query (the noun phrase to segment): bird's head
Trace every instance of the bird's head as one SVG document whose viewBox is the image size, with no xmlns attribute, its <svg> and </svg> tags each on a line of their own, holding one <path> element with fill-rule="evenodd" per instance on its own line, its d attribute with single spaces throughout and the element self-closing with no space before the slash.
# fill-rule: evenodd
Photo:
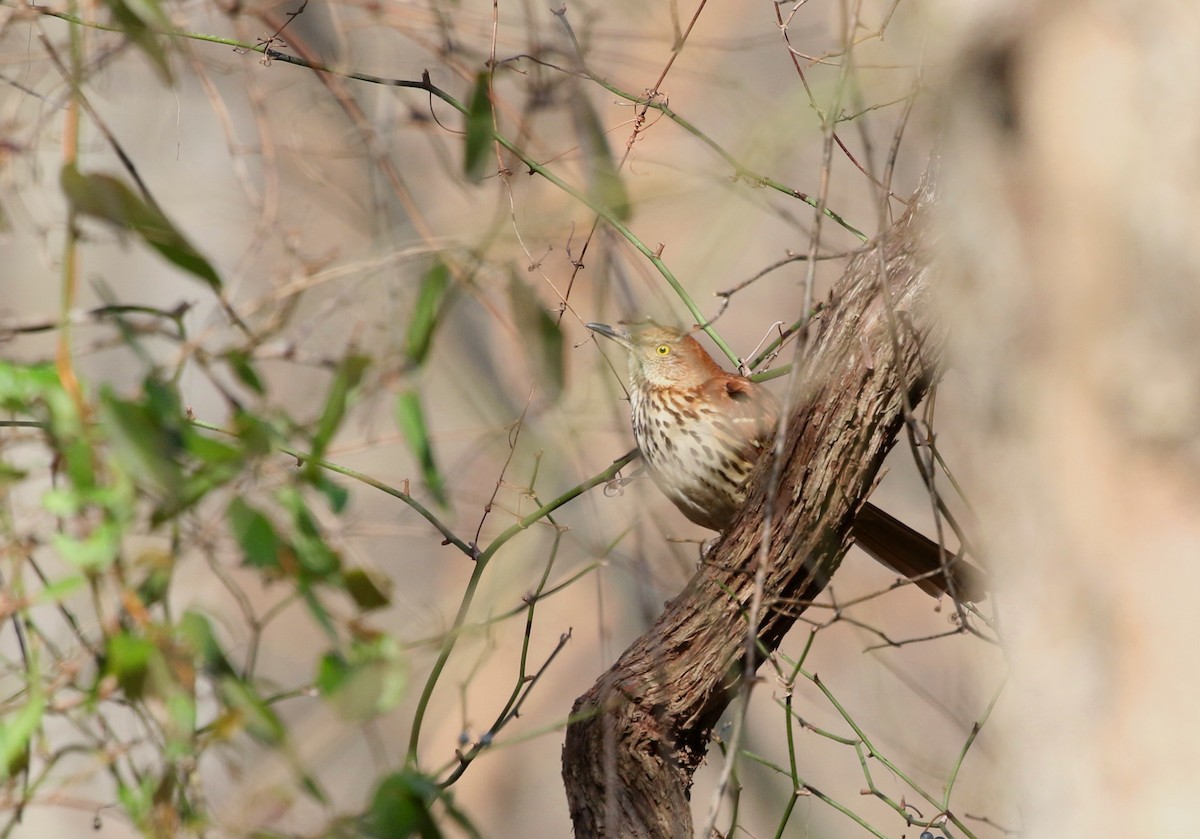
<svg viewBox="0 0 1200 839">
<path fill-rule="evenodd" d="M 657 388 L 668 387 L 690 388 L 700 386 L 711 378 L 724 372 L 708 353 L 689 333 L 647 321 L 638 323 L 623 323 L 617 327 L 596 323 L 587 323 L 587 328 L 614 341 L 628 352 L 630 382 L 635 387 L 646 385 Z"/>
</svg>

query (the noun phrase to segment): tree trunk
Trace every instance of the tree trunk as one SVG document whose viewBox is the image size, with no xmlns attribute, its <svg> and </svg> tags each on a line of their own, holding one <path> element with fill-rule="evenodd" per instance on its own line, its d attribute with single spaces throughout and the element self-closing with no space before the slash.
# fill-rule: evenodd
<svg viewBox="0 0 1200 839">
<path fill-rule="evenodd" d="M 925 310 L 929 270 L 921 241 L 932 190 L 925 186 L 909 210 L 876 247 L 852 260 L 815 325 L 811 350 L 794 379 L 799 383 L 778 455 L 783 455 L 773 502 L 757 636 L 760 648 L 773 652 L 812 597 L 817 596 L 840 563 L 850 543 L 849 529 L 904 421 L 904 405 L 919 402 L 933 378 L 943 339 Z M 677 837 L 693 835 L 689 795 L 693 774 L 704 759 L 711 730 L 756 662 L 746 667 L 748 617 L 754 596 L 773 458 L 764 458 L 751 478 L 754 488 L 744 510 L 682 593 L 667 605 L 663 614 L 576 703 L 564 746 L 564 778 L 576 837 Z"/>
</svg>

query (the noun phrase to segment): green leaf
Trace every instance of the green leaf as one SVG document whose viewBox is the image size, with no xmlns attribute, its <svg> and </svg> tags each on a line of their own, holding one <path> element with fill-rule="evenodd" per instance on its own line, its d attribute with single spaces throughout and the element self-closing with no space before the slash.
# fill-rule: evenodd
<svg viewBox="0 0 1200 839">
<path fill-rule="evenodd" d="M 301 578 L 297 585 L 297 590 L 303 599 L 311 614 L 329 638 L 336 646 L 339 642 L 337 630 L 329 613 L 325 608 L 311 585 Z"/>
<path fill-rule="evenodd" d="M 375 790 L 370 808 L 362 820 L 363 832 L 373 839 L 405 839 L 417 835 L 425 839 L 438 839 L 442 834 L 432 810 L 434 804 L 439 802 L 444 809 L 446 818 L 454 822 L 467 837 L 479 839 L 480 834 L 463 813 L 455 806 L 452 796 L 433 779 L 413 769 L 405 769 L 383 779 Z"/>
<path fill-rule="evenodd" d="M 349 499 L 349 491 L 343 486 L 333 481 L 324 473 L 318 473 L 312 480 L 313 485 L 326 499 L 332 512 L 339 515 L 344 511 Z"/>
<path fill-rule="evenodd" d="M 244 385 L 258 395 L 264 395 L 266 391 L 265 387 L 250 359 L 249 354 L 240 349 L 232 349 L 225 354 L 225 359 L 236 378 Z"/>
<path fill-rule="evenodd" d="M 529 288 L 513 273 L 510 284 L 510 296 L 518 332 L 525 339 L 521 342 L 531 356 L 531 363 L 536 377 L 549 399 L 556 400 L 563 390 L 565 380 L 564 363 L 564 339 L 559 325 Z"/>
<path fill-rule="evenodd" d="M 156 0 L 105 0 L 115 20 L 129 39 L 141 49 L 150 59 L 164 82 L 169 84 L 172 80 L 170 68 L 166 53 L 158 37 L 158 33 L 170 31 L 174 28 Z"/>
<path fill-rule="evenodd" d="M 398 427 L 420 465 L 424 483 L 437 502 L 443 506 L 447 503 L 443 480 L 436 463 L 424 416 L 420 395 L 415 391 L 409 390 L 398 395 L 396 406 L 396 418 Z"/>
<path fill-rule="evenodd" d="M 168 593 L 174 569 L 175 557 L 171 552 L 157 550 L 147 550 L 140 555 L 137 562 L 138 568 L 146 570 L 135 591 L 143 604 L 148 607 L 164 601 Z"/>
<path fill-rule="evenodd" d="M 316 683 L 321 695 L 327 699 L 345 719 L 363 720 L 386 713 L 396 707 L 403 697 L 408 675 L 407 662 L 400 655 L 398 647 L 390 636 L 381 636 L 371 642 L 354 644 L 347 659 L 335 652 L 327 653 L 320 662 Z"/>
<path fill-rule="evenodd" d="M 208 618 L 201 614 L 193 611 L 186 611 L 179 621 L 176 628 L 180 638 L 191 651 L 199 666 L 209 675 L 232 675 L 234 670 L 217 641 Z"/>
<path fill-rule="evenodd" d="M 494 134 L 493 108 L 489 93 L 490 77 L 489 72 L 481 72 L 477 76 L 466 116 L 464 171 L 466 178 L 472 183 L 480 183 L 489 171 L 489 154 L 491 150 Z"/>
<path fill-rule="evenodd" d="M 177 643 L 162 625 L 151 624 L 142 628 L 144 634 L 135 634 L 129 630 L 109 636 L 105 650 L 105 673 L 115 679 L 129 701 L 153 696 L 158 702 L 155 707 L 165 709 L 161 730 L 164 737 L 165 754 L 170 758 L 182 758 L 193 754 L 196 718 L 194 693 L 195 681 L 194 648 L 183 632 L 178 633 L 184 643 Z M 210 631 L 203 619 L 190 614 L 184 617 L 192 629 L 201 633 Z"/>
<path fill-rule="evenodd" d="M 168 506 L 177 504 L 181 496 L 184 482 L 183 475 L 178 459 L 183 443 L 179 417 L 166 421 L 149 400 L 138 402 L 122 400 L 106 388 L 101 395 L 100 415 L 101 425 L 113 441 L 115 453 L 125 466 L 129 474 L 140 484 L 147 487 Z"/>
<path fill-rule="evenodd" d="M 245 467 L 246 459 L 244 449 L 197 433 L 192 427 L 186 427 L 183 434 L 186 452 L 194 462 L 188 464 L 192 469 L 180 493 L 179 502 L 174 508 L 166 508 L 156 512 L 155 520 L 158 522 L 177 515 L 179 511 L 197 503 L 215 489 L 237 478 Z"/>
<path fill-rule="evenodd" d="M 184 434 L 184 448 L 198 463 L 197 475 L 203 473 L 208 490 L 223 484 L 239 476 L 246 459 L 245 451 L 239 447 L 198 433 L 185 425 Z"/>
<path fill-rule="evenodd" d="M 606 208 L 621 221 L 629 221 L 630 207 L 628 196 L 614 161 L 603 126 L 587 95 L 578 92 L 570 99 L 573 120 L 579 145 L 583 153 L 588 196 L 597 204 Z"/>
<path fill-rule="evenodd" d="M 431 812 L 431 805 L 438 799 L 439 790 L 435 781 L 412 770 L 406 770 L 385 777 L 376 789 L 365 823 L 366 833 L 374 839 L 408 839 L 416 834 L 425 839 L 439 839 L 442 835 Z"/>
<path fill-rule="evenodd" d="M 301 577 L 306 580 L 325 580 L 340 569 L 340 556 L 325 541 L 317 524 L 300 493 L 291 487 L 285 487 L 278 491 L 277 496 L 280 502 L 292 515 L 293 528 L 292 539 L 292 547 L 300 567 Z"/>
<path fill-rule="evenodd" d="M 330 547 L 321 537 L 297 533 L 293 543 L 293 548 L 306 578 L 313 580 L 325 580 L 337 572 L 340 566 L 340 555 Z"/>
<path fill-rule="evenodd" d="M 347 675 L 350 671 L 350 667 L 340 654 L 335 652 L 329 652 L 324 655 L 319 663 L 315 684 L 321 694 L 327 697 L 337 692 L 344 685 Z"/>
<path fill-rule="evenodd" d="M 8 486 L 13 484 L 17 484 L 27 477 L 28 473 L 26 470 L 14 466 L 4 461 L 0 461 L 0 493 L 4 493 Z"/>
<path fill-rule="evenodd" d="M 227 507 L 227 517 L 231 533 L 242 549 L 245 560 L 249 565 L 261 569 L 279 569 L 280 541 L 270 520 L 262 513 L 248 504 L 239 497 L 234 497 Z"/>
<path fill-rule="evenodd" d="M 221 289 L 221 280 L 211 265 L 158 208 L 146 202 L 123 182 L 112 176 L 100 174 L 83 174 L 71 163 L 63 168 L 60 179 L 63 191 L 77 212 L 134 232 L 167 260 L 203 281 L 215 290 Z"/>
<path fill-rule="evenodd" d="M 26 366 L 0 360 L 0 406 L 6 410 L 24 413 L 28 413 L 35 404 L 63 390 L 54 365 L 49 363 Z"/>
<path fill-rule="evenodd" d="M 0 361 L 0 408 L 45 422 L 65 472 L 77 489 L 92 487 L 95 480 L 92 447 L 86 436 L 86 430 L 75 401 L 64 391 L 54 364 L 21 365 Z"/>
<path fill-rule="evenodd" d="M 428 354 L 443 305 L 443 301 L 449 282 L 449 271 L 442 259 L 436 259 L 423 278 L 420 290 L 409 325 L 406 340 L 406 355 L 416 365 L 422 364 Z"/>
<path fill-rule="evenodd" d="M 359 608 L 365 611 L 369 611 L 385 607 L 391 603 L 390 598 L 392 587 L 392 581 L 387 577 L 365 568 L 356 568 L 345 572 L 343 576 L 345 587 Z"/>
<path fill-rule="evenodd" d="M 193 755 L 196 724 L 196 703 L 194 697 L 180 688 L 170 692 L 166 698 L 167 720 L 166 732 L 168 736 L 166 757 L 171 760 L 178 760 Z"/>
<path fill-rule="evenodd" d="M 86 584 L 87 578 L 81 574 L 75 574 L 52 582 L 40 590 L 34 597 L 34 603 L 38 604 L 45 603 L 57 603 L 72 595 Z"/>
<path fill-rule="evenodd" d="M 315 461 L 322 459 L 327 448 L 342 421 L 350 395 L 359 384 L 370 362 L 368 357 L 357 355 L 350 355 L 343 359 L 335 375 L 325 402 L 325 406 L 313 438 L 311 457 L 305 468 L 314 475 L 318 469 Z"/>
<path fill-rule="evenodd" d="M 144 692 L 151 660 L 159 651 L 155 644 L 146 638 L 125 633 L 119 633 L 109 638 L 106 651 L 106 671 L 117 678 L 118 683 L 129 699 L 140 699 Z"/>
<path fill-rule="evenodd" d="M 233 676 L 224 676 L 219 683 L 220 694 L 227 707 L 238 714 L 245 729 L 255 739 L 270 745 L 281 745 L 285 738 L 285 729 L 279 717 L 249 684 Z"/>
<path fill-rule="evenodd" d="M 118 523 L 110 519 L 106 519 L 95 526 L 86 537 L 78 538 L 62 533 L 52 534 L 52 542 L 55 548 L 64 559 L 80 570 L 86 572 L 97 572 L 108 568 L 119 554 L 121 546 L 122 528 Z"/>
<path fill-rule="evenodd" d="M 113 440 L 115 453 L 130 477 L 158 501 L 150 522 L 156 525 L 177 515 L 241 473 L 246 456 L 242 448 L 200 433 L 187 422 L 175 386 L 158 380 L 152 376 L 143 382 L 143 396 L 137 400 L 123 400 L 106 388 L 101 395 L 101 425 Z"/>
<path fill-rule="evenodd" d="M 183 437 L 184 445 L 187 453 L 205 465 L 212 466 L 241 466 L 244 458 L 243 449 L 200 433 L 196 433 L 188 427 L 184 432 Z"/>
<path fill-rule="evenodd" d="M 118 773 L 116 774 L 118 797 L 125 814 L 134 825 L 148 828 L 153 808 L 153 797 L 159 783 L 154 775 L 145 775 L 134 785 L 126 784 Z"/>
<path fill-rule="evenodd" d="M 308 795 L 328 809 L 330 802 L 327 796 L 314 777 L 304 772 L 298 771 L 300 786 Z M 299 770 L 300 766 L 295 768 Z"/>
<path fill-rule="evenodd" d="M 247 456 L 261 456 L 271 452 L 273 441 L 276 435 L 271 425 L 259 417 L 248 412 L 239 410 L 234 414 L 233 429 Z"/>
<path fill-rule="evenodd" d="M 34 689 L 25 704 L 14 713 L 9 713 L 0 719 L 0 779 L 8 779 L 22 770 L 28 765 L 28 746 L 33 735 L 40 727 L 46 705 L 46 701 L 40 690 Z"/>
<path fill-rule="evenodd" d="M 97 481 L 95 454 L 91 441 L 81 430 L 77 436 L 64 437 L 56 434 L 56 443 L 59 455 L 65 463 L 65 471 L 74 487 L 80 490 L 95 489 Z"/>
<path fill-rule="evenodd" d="M 80 493 L 69 487 L 62 487 L 49 490 L 42 497 L 42 505 L 47 512 L 59 517 L 68 517 L 76 515 L 84 506 L 85 502 Z"/>
</svg>

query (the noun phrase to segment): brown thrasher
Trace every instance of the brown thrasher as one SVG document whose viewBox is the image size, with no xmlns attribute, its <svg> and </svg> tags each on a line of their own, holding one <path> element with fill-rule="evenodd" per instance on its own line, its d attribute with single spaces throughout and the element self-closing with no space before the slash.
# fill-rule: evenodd
<svg viewBox="0 0 1200 839">
<path fill-rule="evenodd" d="M 587 328 L 620 344 L 628 353 L 633 434 L 655 483 L 689 520 L 704 527 L 722 532 L 731 522 L 745 501 L 745 483 L 757 460 L 770 447 L 779 414 L 779 402 L 765 387 L 747 378 L 725 372 L 690 334 L 648 322 L 618 328 L 589 322 Z M 884 565 L 909 578 L 934 597 L 950 592 L 938 545 L 868 502 L 857 513 L 852 533 L 859 546 Z M 944 554 L 954 582 L 953 591 L 961 600 L 972 602 L 984 599 L 983 573 L 949 553 Z"/>
</svg>

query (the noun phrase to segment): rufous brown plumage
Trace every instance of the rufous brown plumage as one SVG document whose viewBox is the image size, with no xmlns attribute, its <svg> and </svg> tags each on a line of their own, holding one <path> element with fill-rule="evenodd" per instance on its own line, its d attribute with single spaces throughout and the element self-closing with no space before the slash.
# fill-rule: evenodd
<svg viewBox="0 0 1200 839">
<path fill-rule="evenodd" d="M 770 449 L 779 414 L 779 402 L 763 385 L 724 370 L 690 334 L 650 322 L 615 327 L 592 322 L 585 326 L 622 346 L 627 351 L 633 433 L 649 472 L 658 487 L 689 520 L 704 527 L 723 532 L 746 501 L 746 480 L 758 460 Z M 941 552 L 936 544 L 868 502 L 860 509 L 851 533 L 866 552 L 936 597 L 951 589 L 963 601 L 976 601 L 986 596 L 982 572 L 951 554 Z M 943 568 L 950 568 L 953 585 L 947 581 Z"/>
</svg>

